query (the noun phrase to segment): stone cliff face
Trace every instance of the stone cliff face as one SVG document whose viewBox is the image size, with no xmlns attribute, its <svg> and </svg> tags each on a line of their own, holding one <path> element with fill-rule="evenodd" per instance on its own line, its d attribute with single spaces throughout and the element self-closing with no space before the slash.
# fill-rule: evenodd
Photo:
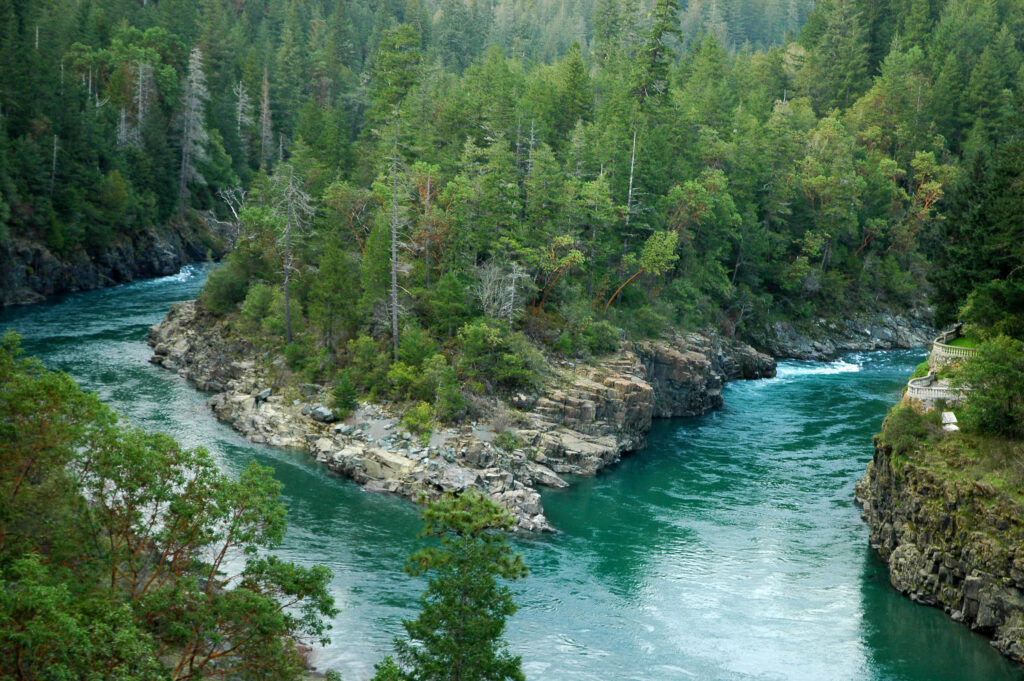
<svg viewBox="0 0 1024 681">
<path fill-rule="evenodd" d="M 206 240 L 194 228 L 167 228 L 159 230 L 153 229 L 130 238 L 121 238 L 112 242 L 99 256 L 91 256 L 82 250 L 62 260 L 40 243 L 14 239 L 0 245 L 0 307 L 40 302 L 50 295 L 96 289 L 144 278 L 174 274 L 185 264 L 206 258 L 209 254 Z"/>
<path fill-rule="evenodd" d="M 623 454 L 643 448 L 653 418 L 699 415 L 722 405 L 721 389 L 726 380 L 771 377 L 775 372 L 775 361 L 741 343 L 692 335 L 627 345 L 614 355 L 592 364 L 565 363 L 556 367 L 540 395 L 518 395 L 513 398 L 514 413 L 497 406 L 491 421 L 435 433 L 424 443 L 400 429 L 398 415 L 379 405 L 364 405 L 345 423 L 335 424 L 323 405 L 329 399 L 323 387 L 308 384 L 286 399 L 271 382 L 266 371 L 247 358 L 253 353 L 242 341 L 230 341 L 220 323 L 204 316 L 193 302 L 174 305 L 164 322 L 151 328 L 150 341 L 155 353 L 151 361 L 179 373 L 201 389 L 218 393 L 209 400 L 214 413 L 252 441 L 306 450 L 331 469 L 373 490 L 397 493 L 411 498 L 476 487 L 512 511 L 523 531 L 550 530 L 535 487 L 568 485 L 561 475 L 591 475 L 620 460 Z M 507 421 L 517 441 L 512 452 L 495 445 L 495 421 Z"/>
<path fill-rule="evenodd" d="M 928 346 L 935 334 L 931 310 L 919 306 L 903 314 L 883 313 L 861 316 L 853 319 L 833 320 L 820 319 L 800 327 L 788 322 L 777 322 L 751 334 L 750 338 L 757 346 L 766 350 L 775 357 L 822 361 L 829 361 L 845 353 Z"/>
<path fill-rule="evenodd" d="M 1012 659 L 1024 662 L 1024 518 L 1019 505 L 983 483 L 954 479 L 908 462 L 895 468 L 890 448 L 876 439 L 875 455 L 857 489 L 857 497 L 870 530 L 870 542 L 887 564 L 891 582 L 896 588 L 918 602 L 941 607 L 955 619 L 992 638 L 993 645 Z"/>
</svg>

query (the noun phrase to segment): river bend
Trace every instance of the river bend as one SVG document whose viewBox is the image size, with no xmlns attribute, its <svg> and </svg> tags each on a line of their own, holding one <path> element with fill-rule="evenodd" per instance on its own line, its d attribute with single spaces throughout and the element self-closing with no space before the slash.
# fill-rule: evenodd
<svg viewBox="0 0 1024 681">
<path fill-rule="evenodd" d="M 852 501 L 854 485 L 872 454 L 871 437 L 924 351 L 849 356 L 829 364 L 781 362 L 775 379 L 728 384 L 724 409 L 701 418 L 657 422 L 648 448 L 596 478 L 543 494 L 548 519 L 563 532 L 555 536 L 517 542 L 532 575 L 515 586 L 521 610 L 510 622 L 508 639 L 533 681 L 855 681 L 1021 681 L 1024 674 L 976 636 L 935 609 L 914 605 L 890 588 L 883 566 L 867 547 L 867 532 Z M 348 681 L 366 680 L 406 618 L 414 615 L 422 584 L 401 572 L 405 557 L 418 545 L 416 509 L 402 499 L 365 493 L 352 483 L 334 477 L 299 454 L 253 445 L 213 418 L 201 394 L 172 373 L 148 364 L 147 328 L 162 319 L 170 303 L 196 297 L 205 278 L 205 267 L 187 267 L 178 275 L 58 299 L 0 313 L 0 328 L 14 328 L 24 336 L 24 347 L 51 368 L 62 369 L 112 405 L 131 423 L 172 434 L 188 446 L 206 445 L 225 469 L 237 473 L 252 459 L 273 467 L 284 485 L 290 528 L 281 554 L 292 561 L 327 564 L 336 574 L 331 588 L 342 611 L 334 622 L 332 645 L 316 653 L 316 664 L 337 668 Z"/>
</svg>

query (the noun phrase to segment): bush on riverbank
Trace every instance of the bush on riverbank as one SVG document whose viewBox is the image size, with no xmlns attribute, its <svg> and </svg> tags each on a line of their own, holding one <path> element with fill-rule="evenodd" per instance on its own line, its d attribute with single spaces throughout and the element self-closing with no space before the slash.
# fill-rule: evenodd
<svg viewBox="0 0 1024 681">
<path fill-rule="evenodd" d="M 1024 342 L 1003 335 L 999 335 L 980 344 L 976 355 L 963 362 L 954 378 L 954 385 L 965 389 L 965 401 L 960 410 L 965 427 L 980 433 L 1003 437 L 1024 438 Z"/>
<path fill-rule="evenodd" d="M 1017 502 L 1024 503 L 1024 440 L 971 431 L 943 432 L 940 423 L 940 409 L 922 413 L 905 404 L 899 404 L 890 409 L 878 438 L 880 443 L 890 449 L 894 469 L 898 470 L 908 464 L 937 472 L 944 478 L 979 486 L 969 488 L 982 493 L 1000 493 Z"/>
</svg>

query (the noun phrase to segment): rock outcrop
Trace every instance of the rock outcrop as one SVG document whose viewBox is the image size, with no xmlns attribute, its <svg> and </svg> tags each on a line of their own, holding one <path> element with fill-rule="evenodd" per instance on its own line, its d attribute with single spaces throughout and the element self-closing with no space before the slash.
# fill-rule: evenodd
<svg viewBox="0 0 1024 681">
<path fill-rule="evenodd" d="M 928 346 L 935 334 L 931 312 L 928 308 L 915 308 L 904 314 L 881 313 L 844 320 L 832 320 L 820 319 L 799 328 L 790 322 L 776 322 L 752 334 L 750 339 L 754 344 L 770 353 L 773 357 L 823 361 L 829 361 L 845 353 Z"/>
<path fill-rule="evenodd" d="M 887 564 L 892 585 L 915 601 L 943 608 L 951 617 L 992 638 L 992 644 L 1007 656 L 1024 662 L 1024 518 L 1020 505 L 984 483 L 960 479 L 907 462 L 894 466 L 891 449 L 876 438 L 874 459 L 857 487 L 857 498 L 870 529 L 870 542 Z"/>
<path fill-rule="evenodd" d="M 515 439 L 511 451 L 497 445 L 494 425 L 486 421 L 433 434 L 426 441 L 402 430 L 398 416 L 381 405 L 363 404 L 345 423 L 332 423 L 324 406 L 329 399 L 323 386 L 309 385 L 287 388 L 289 395 L 272 384 L 268 371 L 250 359 L 254 349 L 228 335 L 223 324 L 205 316 L 193 301 L 173 306 L 164 321 L 151 329 L 149 342 L 154 348 L 152 362 L 177 372 L 201 389 L 217 393 L 208 402 L 216 415 L 254 442 L 305 450 L 331 469 L 374 491 L 395 493 L 411 498 L 476 487 L 511 511 L 524 531 L 552 530 L 544 515 L 537 486 L 567 486 L 564 475 L 593 475 L 625 454 L 643 448 L 653 418 L 698 415 L 721 406 L 724 381 L 774 376 L 775 361 L 741 343 L 692 334 L 623 346 L 617 354 L 592 364 L 565 363 L 555 367 L 541 395 L 514 395 L 512 411 L 497 405 L 494 416 L 508 422 Z"/>
<path fill-rule="evenodd" d="M 202 236 L 198 227 L 168 227 L 159 230 L 152 229 L 133 236 L 114 240 L 99 255 L 91 255 L 82 249 L 65 258 L 60 258 L 41 243 L 19 239 L 12 239 L 0 245 L 0 307 L 14 305 L 37 303 L 52 295 L 96 289 L 144 278 L 164 276 L 176 273 L 186 264 L 205 259 L 209 255 L 220 256 L 217 240 Z"/>
</svg>

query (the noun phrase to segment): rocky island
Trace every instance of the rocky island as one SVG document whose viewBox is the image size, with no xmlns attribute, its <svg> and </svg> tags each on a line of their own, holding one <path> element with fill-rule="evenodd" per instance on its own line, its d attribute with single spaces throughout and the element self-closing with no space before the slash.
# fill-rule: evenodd
<svg viewBox="0 0 1024 681">
<path fill-rule="evenodd" d="M 345 422 L 335 423 L 324 386 L 303 385 L 295 392 L 273 384 L 266 369 L 253 360 L 244 341 L 229 339 L 223 324 L 204 312 L 194 301 L 173 306 L 166 319 L 151 329 L 149 339 L 155 353 L 150 361 L 180 374 L 200 389 L 216 393 L 208 402 L 216 415 L 252 441 L 306 451 L 336 473 L 351 478 L 369 490 L 396 493 L 413 499 L 472 488 L 481 490 L 512 512 L 521 531 L 549 531 L 553 529 L 545 518 L 537 486 L 568 486 L 565 476 L 594 475 L 626 454 L 643 448 L 653 419 L 699 415 L 722 405 L 722 385 L 729 380 L 766 378 L 775 375 L 775 360 L 743 343 L 699 334 L 677 335 L 654 341 L 623 343 L 619 351 L 591 364 L 565 362 L 553 365 L 541 392 L 515 395 L 508 406 L 493 403 L 491 418 L 434 433 L 425 442 L 402 430 L 399 415 L 388 406 L 363 403 Z M 515 445 L 502 447 L 498 433 L 513 433 Z"/>
</svg>

